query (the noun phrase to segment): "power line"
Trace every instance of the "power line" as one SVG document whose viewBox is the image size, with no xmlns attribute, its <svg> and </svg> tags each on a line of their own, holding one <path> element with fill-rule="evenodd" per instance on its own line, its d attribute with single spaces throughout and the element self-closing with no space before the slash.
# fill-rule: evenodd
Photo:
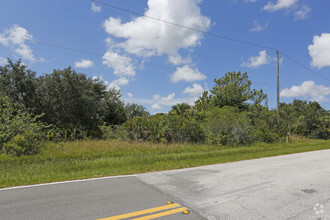
<svg viewBox="0 0 330 220">
<path fill-rule="evenodd" d="M 311 69 L 305 65 L 293 58 L 281 51 L 279 51 L 281 54 L 294 62 L 299 65 L 303 68 L 320 77 L 327 80 L 328 81 L 330 81 L 330 79 L 325 77 L 325 76 L 322 75 Z"/>
<path fill-rule="evenodd" d="M 276 50 L 275 48 L 270 47 L 254 43 L 246 41 L 244 41 L 232 38 L 226 36 L 213 33 L 204 31 L 194 28 L 183 25 L 168 21 L 153 17 L 130 10 L 123 8 L 110 4 L 102 2 L 96 0 L 92 0 L 92 1 L 100 4 L 106 6 L 123 11 L 129 13 L 144 17 L 161 22 L 172 25 L 190 30 L 201 33 L 211 36 L 228 40 L 238 43 L 256 47 L 263 48 L 263 49 Z"/>
<path fill-rule="evenodd" d="M 34 43 L 51 47 L 63 49 L 73 51 L 82 53 L 102 57 L 107 57 L 112 59 L 123 60 L 133 62 L 138 64 L 142 64 L 142 62 L 134 60 L 135 59 L 126 58 L 122 58 L 113 56 L 105 55 L 95 52 L 84 50 L 68 47 L 56 44 L 44 42 L 36 40 L 34 40 L 24 39 Z M 166 69 L 175 70 L 175 68 L 168 67 L 156 64 L 149 63 L 145 63 L 142 65 L 146 65 L 161 68 Z"/>
<path fill-rule="evenodd" d="M 30 41 L 30 42 L 45 46 L 62 49 L 72 51 L 81 53 L 86 54 L 92 55 L 100 57 L 107 57 L 113 59 L 129 61 L 131 61 L 138 64 L 142 64 L 142 62 L 141 62 L 127 58 L 122 58 L 113 56 L 105 55 L 96 52 L 85 50 L 75 48 L 64 46 L 58 44 L 50 43 L 32 39 L 23 38 L 17 37 L 13 37 L 15 38 Z M 156 64 L 150 63 L 143 63 L 143 65 L 147 65 L 149 66 L 161 68 L 170 70 L 174 71 L 178 70 L 176 68 L 168 67 Z M 276 86 L 272 84 L 271 84 L 254 81 L 253 82 L 254 84 L 258 84 L 268 86 Z M 204 74 L 206 73 L 203 74 L 211 78 L 212 77 L 216 78 L 220 76 L 218 76 L 211 74 Z"/>
<path fill-rule="evenodd" d="M 291 60 L 305 69 L 322 78 L 328 80 L 326 81 L 330 81 L 330 79 L 329 79 L 313 70 L 309 68 L 300 62 L 281 51 L 269 46 L 258 44 L 246 41 L 236 39 L 222 35 L 204 31 L 197 29 L 189 27 L 183 25 L 168 21 L 153 17 L 127 9 L 120 7 L 107 3 L 102 2 L 97 0 L 92 0 L 92 1 L 108 7 L 109 7 L 122 11 L 136 15 L 148 18 L 156 21 L 161 22 L 172 25 L 190 30 L 214 37 L 220 38 L 238 43 L 247 45 L 261 48 L 270 50 L 277 51 L 283 55 L 284 56 Z"/>
</svg>

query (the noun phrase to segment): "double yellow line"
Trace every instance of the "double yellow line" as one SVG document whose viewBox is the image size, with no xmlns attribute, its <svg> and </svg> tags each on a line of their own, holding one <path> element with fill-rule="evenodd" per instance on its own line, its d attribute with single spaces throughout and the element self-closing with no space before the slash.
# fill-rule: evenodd
<svg viewBox="0 0 330 220">
<path fill-rule="evenodd" d="M 171 204 L 143 210 L 129 213 L 110 217 L 99 219 L 97 220 L 118 220 L 122 219 L 131 218 L 134 220 L 146 220 L 153 219 L 169 215 L 174 214 L 181 212 L 187 214 L 189 213 L 188 208 L 184 207 L 180 207 L 181 205 L 177 203 L 173 203 Z M 144 215 L 147 214 L 151 214 L 146 216 L 141 217 L 137 217 L 137 216 Z M 153 214 L 155 212 L 159 213 Z M 136 217 L 138 218 L 133 218 L 131 217 Z M 168 211 L 164 211 L 165 210 L 169 210 Z M 163 211 L 163 212 L 161 212 L 159 211 Z"/>
</svg>

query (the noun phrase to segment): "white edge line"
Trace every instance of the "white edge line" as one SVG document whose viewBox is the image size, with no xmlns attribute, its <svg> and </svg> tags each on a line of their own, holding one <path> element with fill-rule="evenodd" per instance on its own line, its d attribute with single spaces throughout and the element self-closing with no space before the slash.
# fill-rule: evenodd
<svg viewBox="0 0 330 220">
<path fill-rule="evenodd" d="M 106 177 L 92 178 L 86 179 L 72 180 L 66 181 L 54 182 L 46 183 L 31 185 L 26 185 L 13 187 L 5 188 L 1 188 L 0 191 L 12 190 L 16 189 L 31 188 L 35 187 L 51 185 L 64 184 L 69 183 L 84 182 L 98 180 L 111 179 L 118 178 L 131 177 L 135 177 L 138 175 L 122 175 L 120 176 L 110 176 Z"/>
</svg>

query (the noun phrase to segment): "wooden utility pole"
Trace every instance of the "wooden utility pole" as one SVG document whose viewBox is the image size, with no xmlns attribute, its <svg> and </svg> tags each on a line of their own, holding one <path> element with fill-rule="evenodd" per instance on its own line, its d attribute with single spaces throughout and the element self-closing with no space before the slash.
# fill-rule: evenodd
<svg viewBox="0 0 330 220">
<path fill-rule="evenodd" d="M 280 121 L 279 111 L 280 105 L 280 94 L 279 89 L 280 91 L 279 86 L 279 53 L 276 49 L 277 57 L 277 112 L 278 124 Z"/>
</svg>

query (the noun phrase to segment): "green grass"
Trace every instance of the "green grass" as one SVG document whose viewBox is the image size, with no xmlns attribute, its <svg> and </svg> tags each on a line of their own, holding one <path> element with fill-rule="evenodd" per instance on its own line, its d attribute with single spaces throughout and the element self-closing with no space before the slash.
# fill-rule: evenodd
<svg viewBox="0 0 330 220">
<path fill-rule="evenodd" d="M 52 143 L 38 155 L 17 157 L 12 157 L 5 155 L 0 155 L 0 188 L 6 187 L 68 180 L 117 175 L 131 174 L 190 167 L 258 158 L 303 152 L 318 150 L 330 149 L 330 141 L 314 140 L 303 140 L 292 143 L 285 143 L 267 144 L 261 143 L 248 146 L 225 147 L 201 145 L 173 144 L 163 144 L 131 142 L 125 142 L 117 140 L 97 141 L 80 141 L 54 144 Z"/>
</svg>

